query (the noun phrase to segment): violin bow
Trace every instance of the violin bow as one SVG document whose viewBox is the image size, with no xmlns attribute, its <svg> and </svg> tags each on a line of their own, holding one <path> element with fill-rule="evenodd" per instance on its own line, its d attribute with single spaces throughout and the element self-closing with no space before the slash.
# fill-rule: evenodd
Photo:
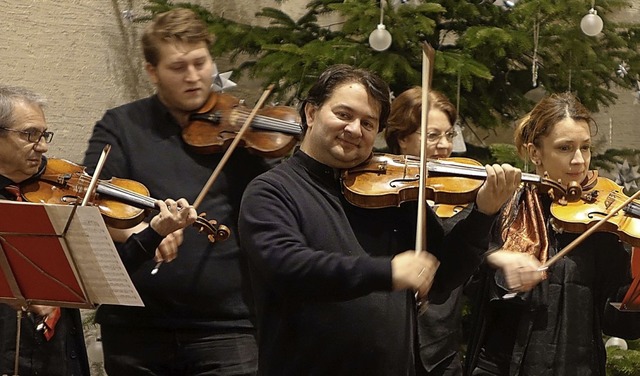
<svg viewBox="0 0 640 376">
<path fill-rule="evenodd" d="M 422 46 L 422 87 L 421 110 L 421 131 L 420 154 L 420 162 L 418 202 L 418 206 L 415 249 L 416 254 L 426 250 L 427 246 L 426 237 L 427 232 L 426 223 L 427 214 L 426 199 L 426 180 L 428 172 L 426 152 L 426 139 L 429 107 L 428 98 L 433 70 L 433 63 L 435 59 L 435 51 L 429 43 L 423 41 Z M 425 312 L 427 306 L 426 301 L 418 300 L 417 305 L 419 315 Z"/>
<path fill-rule="evenodd" d="M 226 164 L 232 153 L 236 148 L 243 136 L 255 117 L 257 113 L 263 105 L 273 89 L 275 85 L 271 84 L 263 93 L 261 97 L 254 107 L 250 114 L 248 116 L 232 142 L 226 151 L 221 160 L 204 186 L 192 206 L 197 209 L 204 199 L 206 195 Z"/>
<path fill-rule="evenodd" d="M 232 142 L 224 154 L 220 161 L 203 187 L 201 191 L 192 205 L 196 210 L 201 203 L 228 161 L 233 151 L 234 151 L 241 140 L 244 134 L 252 122 L 260 108 L 261 108 L 275 86 L 272 83 L 263 93 L 261 97 L 254 107 L 250 114 L 248 116 Z M 162 265 L 163 261 L 158 261 L 150 273 L 153 275 L 157 274 L 161 265 Z"/>
<path fill-rule="evenodd" d="M 599 228 L 611 218 L 640 196 L 640 189 L 625 201 L 616 207 L 604 217 L 574 240 L 555 255 L 544 263 L 538 270 L 542 271 L 546 270 L 560 259 L 571 251 Z"/>
<path fill-rule="evenodd" d="M 90 199 L 95 193 L 96 186 L 99 180 L 99 177 L 106 161 L 108 155 L 111 149 L 111 145 L 107 143 L 104 147 L 100 157 L 98 161 L 94 172 L 91 180 L 88 186 L 86 193 L 80 206 L 86 206 Z"/>
<path fill-rule="evenodd" d="M 79 206 L 86 206 L 89 202 L 90 198 L 95 196 L 95 193 L 101 172 L 106 162 L 107 157 L 111 149 L 111 144 L 106 144 L 103 149 L 95 170 L 81 203 Z M 68 220 L 62 232 L 62 235 L 65 236 L 70 227 L 71 221 L 75 214 L 78 204 L 72 206 L 73 207 Z"/>
</svg>

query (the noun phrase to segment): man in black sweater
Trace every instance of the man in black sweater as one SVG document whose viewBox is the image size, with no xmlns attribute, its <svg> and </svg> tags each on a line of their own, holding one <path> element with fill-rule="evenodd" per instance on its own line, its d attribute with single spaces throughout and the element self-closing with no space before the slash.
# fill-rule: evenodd
<svg viewBox="0 0 640 376">
<path fill-rule="evenodd" d="M 486 247 L 493 216 L 519 185 L 520 171 L 510 166 L 487 166 L 488 180 L 479 191 L 475 207 L 467 217 L 446 234 L 434 212 L 428 209 L 427 228 L 428 252 L 414 252 L 417 212 L 415 202 L 385 209 L 365 209 L 354 206 L 346 201 L 341 191 L 340 172 L 365 162 L 371 155 L 376 134 L 385 124 L 390 109 L 389 88 L 382 80 L 370 72 L 339 64 L 326 70 L 311 89 L 300 111 L 306 134 L 299 151 L 282 164 L 257 178 L 249 185 L 243 197 L 239 223 L 241 241 L 248 256 L 258 318 L 259 373 L 265 375 L 411 375 L 415 374 L 416 314 L 414 294 L 434 300 L 442 300 L 475 270 Z"/>
<path fill-rule="evenodd" d="M 250 180 L 268 168 L 266 161 L 241 149 L 234 152 L 198 207 L 199 211 L 232 229 L 230 239 L 211 244 L 205 236 L 190 228 L 169 239 L 179 247 L 179 254 L 175 261 L 162 266 L 156 274 L 152 274 L 156 263 L 150 260 L 130 275 L 145 304 L 144 308 L 113 306 L 100 306 L 96 319 L 101 325 L 106 372 L 116 375 L 254 375 L 257 368 L 257 350 L 253 317 L 247 300 L 250 296 L 245 264 L 241 259 L 236 225 L 242 192 Z M 157 94 L 107 111 L 94 128 L 85 157 L 85 164 L 89 169 L 94 167 L 105 144 L 113 146 L 103 170 L 104 176 L 137 180 L 148 188 L 152 197 L 184 197 L 193 202 L 222 159 L 223 154 L 199 154 L 183 141 L 182 131 L 190 122 L 190 115 L 202 107 L 211 96 L 213 61 L 209 51 L 212 40 L 206 25 L 193 11 L 181 7 L 158 15 L 145 31 L 142 41 L 148 75 L 156 87 Z"/>
</svg>

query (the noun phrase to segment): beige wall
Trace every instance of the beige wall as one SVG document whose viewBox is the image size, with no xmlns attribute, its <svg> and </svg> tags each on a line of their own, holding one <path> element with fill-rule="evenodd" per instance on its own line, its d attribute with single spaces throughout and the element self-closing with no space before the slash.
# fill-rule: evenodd
<svg viewBox="0 0 640 376">
<path fill-rule="evenodd" d="M 142 25 L 129 22 L 122 14 L 129 9 L 137 16 L 145 14 L 142 8 L 148 2 L 141 0 L 0 0 L 0 35 L 4 35 L 0 47 L 0 75 L 2 84 L 26 86 L 48 97 L 47 120 L 56 137 L 48 154 L 53 157 L 64 158 L 80 163 L 93 125 L 107 109 L 150 94 L 153 90 L 141 68 L 143 64 L 138 49 L 140 32 Z M 266 6 L 279 6 L 273 1 L 260 0 L 248 1 L 210 1 L 198 1 L 203 6 L 215 6 L 226 14 L 233 14 L 244 19 L 251 19 L 256 11 Z M 256 84 L 245 84 L 233 94 L 244 97 L 253 94 Z M 295 12 L 295 1 L 288 1 L 281 7 L 288 12 Z M 221 71 L 228 70 L 229 62 L 219 59 L 218 64 Z"/>
<path fill-rule="evenodd" d="M 146 95 L 152 90 L 141 70 L 142 62 L 137 51 L 141 24 L 133 24 L 123 17 L 122 11 L 132 10 L 135 15 L 142 15 L 145 0 L 0 0 L 0 30 L 3 40 L 0 44 L 0 70 L 2 83 L 27 86 L 49 97 L 49 107 L 46 112 L 50 127 L 57 133 L 48 155 L 80 162 L 93 125 L 102 115 L 106 109 Z M 635 126 L 640 116 L 640 104 L 634 103 L 633 92 L 626 90 L 620 92 L 620 102 L 614 107 L 604 111 L 598 116 L 609 146 L 609 117 L 613 128 L 610 145 L 615 148 L 626 147 L 640 148 L 640 137 L 636 136 Z M 273 0 L 201 0 L 194 1 L 222 12 L 228 16 L 245 20 L 254 19 L 255 12 L 266 6 L 279 7 L 288 13 L 299 17 L 304 11 L 305 0 L 288 0 L 279 5 Z M 231 92 L 240 97 L 254 100 L 260 93 L 257 84 L 241 81 L 240 87 Z M 634 6 L 620 16 L 633 20 L 640 19 L 640 0 L 634 0 Z M 222 72 L 229 68 L 229 61 L 218 60 Z M 488 133 L 481 133 L 480 137 L 495 137 Z M 254 20 L 261 23 L 265 20 Z"/>
</svg>

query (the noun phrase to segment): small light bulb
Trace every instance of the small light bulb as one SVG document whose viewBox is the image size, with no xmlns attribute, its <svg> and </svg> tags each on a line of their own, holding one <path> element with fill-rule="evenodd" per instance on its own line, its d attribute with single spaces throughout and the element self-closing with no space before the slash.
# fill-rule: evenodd
<svg viewBox="0 0 640 376">
<path fill-rule="evenodd" d="M 375 30 L 370 34 L 369 39 L 369 43 L 372 48 L 377 51 L 383 51 L 387 50 L 390 46 L 392 42 L 392 37 L 390 33 L 386 29 L 385 24 L 379 24 Z"/>
<path fill-rule="evenodd" d="M 581 29 L 583 33 L 589 36 L 596 36 L 602 31 L 603 27 L 603 21 L 600 16 L 597 15 L 597 11 L 591 7 L 588 14 L 583 17 L 580 24 Z"/>
</svg>

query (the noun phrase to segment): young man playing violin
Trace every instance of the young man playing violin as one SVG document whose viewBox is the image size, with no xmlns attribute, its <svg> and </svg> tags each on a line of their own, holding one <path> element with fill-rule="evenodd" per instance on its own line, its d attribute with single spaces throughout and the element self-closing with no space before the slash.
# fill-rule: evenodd
<svg viewBox="0 0 640 376">
<path fill-rule="evenodd" d="M 358 166 L 371 156 L 376 135 L 385 125 L 390 109 L 390 92 L 386 83 L 370 72 L 344 65 L 329 67 L 318 79 L 299 110 L 306 132 L 300 150 L 280 165 L 252 181 L 243 197 L 239 222 L 241 241 L 248 257 L 258 317 L 259 371 L 262 375 L 415 375 L 416 311 L 415 296 L 436 301 L 444 298 L 474 271 L 487 245 L 487 237 L 493 216 L 518 187 L 520 170 L 505 165 L 487 166 L 488 179 L 479 191 L 474 208 L 467 218 L 447 233 L 431 210 L 427 209 L 427 251 L 414 252 L 417 215 L 415 202 L 407 202 L 398 207 L 379 209 L 358 208 L 347 202 L 341 192 L 340 171 Z"/>
<path fill-rule="evenodd" d="M 241 258 L 236 225 L 241 196 L 248 182 L 269 167 L 263 159 L 239 149 L 233 153 L 197 209 L 231 229 L 230 239 L 211 244 L 206 237 L 190 229 L 173 235 L 173 244 L 179 247 L 179 256 L 171 263 L 162 266 L 156 274 L 150 274 L 157 263 L 150 260 L 130 275 L 145 304 L 144 308 L 101 306 L 97 313 L 97 321 L 101 326 L 106 372 L 115 375 L 252 375 L 257 371 L 257 353 L 253 315 L 248 302 L 250 295 L 246 267 Z M 103 170 L 105 177 L 116 177 L 136 180 L 148 188 L 152 197 L 184 197 L 194 201 L 223 157 L 222 153 L 206 155 L 194 152 L 183 140 L 181 132 L 189 122 L 189 116 L 203 106 L 211 94 L 213 61 L 209 51 L 212 40 L 205 23 L 191 10 L 180 8 L 157 15 L 141 37 L 146 64 L 146 70 L 157 91 L 155 95 L 109 110 L 95 126 L 85 157 L 86 167 L 94 167 L 105 144 L 110 144 L 112 148 Z"/>
<path fill-rule="evenodd" d="M 551 215 L 551 198 L 524 185 L 503 210 L 486 259 L 486 266 L 479 277 L 481 293 L 475 309 L 477 318 L 467 353 L 466 375 L 605 375 L 606 354 L 602 337 L 603 333 L 624 338 L 640 338 L 640 314 L 619 312 L 608 303 L 621 300 L 630 282 L 630 256 L 614 233 L 595 232 L 545 271 L 541 271 L 542 265 L 579 236 L 561 230 Z M 589 169 L 591 154 L 591 129 L 595 122 L 585 107 L 570 93 L 552 95 L 540 101 L 515 129 L 515 144 L 522 157 L 533 163 L 537 174 L 567 183 L 574 181 L 583 185 L 585 191 L 592 183 L 595 175 Z"/>
<path fill-rule="evenodd" d="M 37 305 L 25 307 L 11 307 L 0 303 L 0 374 L 14 374 L 16 350 L 16 310 L 25 310 L 21 323 L 19 370 L 19 375 L 46 375 L 57 376 L 80 375 L 89 376 L 89 368 L 83 336 L 82 324 L 79 311 L 74 309 Z M 0 85 L 0 200 L 23 200 L 19 186 L 39 177 L 46 170 L 47 160 L 44 156 L 53 137 L 53 132 L 48 131 L 43 110 L 45 102 L 43 98 L 24 88 Z M 154 217 L 148 229 L 133 236 L 119 249 L 129 270 L 136 269 L 139 260 L 154 257 L 147 250 L 155 250 L 166 235 L 194 222 L 196 213 L 183 198 L 177 203 L 184 209 L 170 211 L 167 206 L 176 204 L 174 200 L 157 201 L 161 213 Z M 38 326 L 43 321 L 47 326 Z"/>
</svg>

